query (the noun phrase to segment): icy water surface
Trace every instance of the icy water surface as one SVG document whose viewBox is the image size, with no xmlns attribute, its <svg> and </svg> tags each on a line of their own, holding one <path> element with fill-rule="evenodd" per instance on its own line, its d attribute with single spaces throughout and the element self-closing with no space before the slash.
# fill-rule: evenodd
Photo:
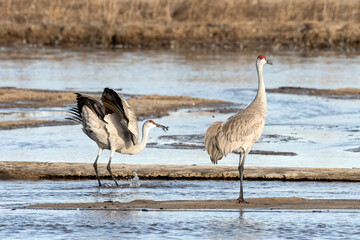
<svg viewBox="0 0 360 240">
<path fill-rule="evenodd" d="M 359 211 L 324 210 L 320 211 L 199 211 L 144 211 L 128 212 L 106 211 L 60 211 L 12 209 L 26 205 L 44 202 L 60 202 L 129 201 L 137 199 L 168 200 L 191 199 L 217 199 L 238 198 L 238 181 L 144 181 L 140 180 L 139 187 L 129 187 L 130 182 L 123 181 L 120 188 L 114 188 L 110 180 L 107 187 L 98 189 L 95 181 L 0 181 L 0 239 L 7 239 L 159 239 L 360 239 Z M 157 94 L 180 95 L 227 100 L 235 103 L 233 108 L 237 111 L 250 103 L 256 94 L 257 82 L 255 68 L 256 53 L 221 51 L 125 51 L 1 48 L 0 53 L 0 87 L 12 87 L 86 91 L 100 91 L 105 87 L 112 87 L 121 93 L 134 94 Z M 263 135 L 252 149 L 256 151 L 274 151 L 274 155 L 252 154 L 248 156 L 246 166 L 335 167 L 360 168 L 360 100 L 338 99 L 324 97 L 268 93 L 268 116 Z M 155 121 L 171 127 L 167 134 L 156 128 L 150 133 L 149 146 L 141 153 L 133 156 L 115 155 L 112 163 L 161 164 L 210 164 L 209 158 L 203 148 L 203 136 L 211 122 L 224 120 L 234 113 L 218 113 L 217 109 L 191 109 L 183 109 Z M 355 54 L 318 53 L 314 54 L 286 53 L 264 53 L 275 65 L 264 67 L 264 76 L 267 89 L 285 86 L 330 89 L 353 87 L 360 88 L 360 56 Z M 1 130 L 1 161 L 93 162 L 97 152 L 96 145 L 82 133 L 80 126 L 56 126 L 48 127 Z M 358 183 L 323 182 L 276 182 L 245 181 L 245 197 L 290 197 L 360 199 L 358 191 Z M 0 121 L 11 120 L 34 119 L 63 121 L 67 108 L 43 108 L 39 109 L 0 109 Z M 238 155 L 232 154 L 219 162 L 223 165 L 238 165 Z M 107 162 L 109 152 L 105 150 L 99 162 Z"/>
<path fill-rule="evenodd" d="M 0 223 L 0 238 L 5 239 L 20 238 L 27 239 L 64 239 L 68 238 L 85 239 L 111 238 L 134 239 L 157 239 L 161 238 L 176 239 L 272 239 L 276 238 L 315 239 L 334 239 L 347 238 L 356 239 L 360 225 L 356 220 L 360 215 L 359 210 L 306 210 L 302 211 L 288 210 L 234 210 L 152 211 L 112 211 L 102 210 L 98 211 L 70 210 L 32 210 L 18 208 L 31 204 L 46 202 L 64 202 L 75 201 L 79 202 L 130 201 L 137 199 L 170 200 L 228 199 L 237 197 L 238 181 L 138 181 L 140 186 L 136 188 L 130 187 L 132 181 L 120 181 L 120 188 L 113 187 L 113 181 L 104 181 L 106 187 L 99 189 L 95 180 L 86 181 L 13 181 L 1 182 Z M 360 199 L 357 183 L 317 182 L 245 181 L 245 192 L 247 197 L 269 197 L 273 196 L 286 197 L 326 198 L 331 199 L 341 198 L 348 199 Z"/>
</svg>

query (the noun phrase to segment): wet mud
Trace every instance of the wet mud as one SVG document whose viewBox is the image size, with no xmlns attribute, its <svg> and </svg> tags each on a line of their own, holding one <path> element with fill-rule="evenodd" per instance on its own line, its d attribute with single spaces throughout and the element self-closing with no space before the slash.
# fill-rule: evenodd
<svg viewBox="0 0 360 240">
<path fill-rule="evenodd" d="M 112 171 L 115 177 L 122 179 L 130 179 L 135 177 L 135 172 L 140 179 L 171 179 L 194 180 L 205 180 L 209 179 L 220 180 L 239 180 L 238 166 L 197 165 L 152 165 L 118 164 L 112 164 Z M 92 163 L 58 163 L 42 162 L 0 161 L 0 180 L 28 179 L 30 180 L 57 179 L 61 180 L 70 179 L 95 179 L 95 173 Z M 245 167 L 244 174 L 244 178 L 250 180 L 263 180 L 304 181 L 343 181 L 360 182 L 360 168 L 326 168 L 272 167 Z M 110 175 L 106 170 L 106 164 L 99 164 L 98 167 L 100 178 L 110 179 Z"/>
<path fill-rule="evenodd" d="M 53 126 L 64 125 L 67 125 L 74 124 L 74 123 L 67 121 L 46 120 L 32 120 L 26 119 L 28 120 L 9 121 L 0 121 L 0 129 L 6 130 L 9 129 L 25 128 L 32 127 Z"/>
<path fill-rule="evenodd" d="M 273 198 L 252 198 L 246 199 L 247 203 L 238 203 L 237 199 L 215 200 L 194 200 L 190 201 L 186 200 L 163 201 L 143 200 L 136 200 L 124 203 L 115 201 L 111 201 L 90 203 L 44 203 L 32 205 L 25 207 L 31 209 L 71 210 L 77 209 L 80 210 L 118 210 L 122 211 L 131 210 L 140 210 L 144 211 L 149 210 L 187 210 L 194 209 L 192 210 L 229 209 L 263 209 L 277 211 L 275 210 L 294 209 L 360 209 L 360 200 L 327 199 L 310 199 L 294 197 L 275 197 Z"/>
<path fill-rule="evenodd" d="M 149 117 L 159 117 L 168 115 L 169 111 L 174 111 L 181 108 L 187 108 L 224 106 L 232 105 L 232 103 L 220 100 L 205 99 L 185 96 L 171 96 L 157 95 L 135 96 L 130 96 L 125 94 L 124 97 L 129 97 L 127 100 L 137 114 L 138 120 L 142 120 Z M 12 108 L 32 108 L 36 109 L 40 108 L 67 107 L 72 104 L 75 104 L 75 92 L 69 91 L 59 91 L 43 90 L 29 89 L 7 88 L 0 88 L 0 108 L 6 109 L 10 112 Z M 0 129 L 10 129 L 24 127 L 29 127 L 46 126 L 74 124 L 70 121 L 40 120 L 36 120 L 24 119 L 26 120 L 12 121 L 0 121 Z M 102 92 L 85 92 L 89 94 L 100 96 Z"/>
<path fill-rule="evenodd" d="M 319 96 L 324 97 L 339 99 L 360 99 L 360 89 L 355 88 L 351 88 L 329 89 L 317 89 L 311 88 L 291 87 L 279 87 L 281 88 L 273 89 L 268 89 L 265 91 L 272 93 L 294 94 L 299 95 Z"/>
<path fill-rule="evenodd" d="M 355 148 L 347 149 L 346 150 L 346 151 L 355 152 L 360 152 L 360 147 Z"/>
</svg>

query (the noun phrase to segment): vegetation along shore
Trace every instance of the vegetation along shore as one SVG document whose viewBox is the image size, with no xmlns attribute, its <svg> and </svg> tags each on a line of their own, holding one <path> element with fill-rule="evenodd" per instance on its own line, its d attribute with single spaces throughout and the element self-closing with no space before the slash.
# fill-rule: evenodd
<svg viewBox="0 0 360 240">
<path fill-rule="evenodd" d="M 304 50 L 319 49 L 360 51 L 360 2 L 356 0 L 339 1 L 335 0 L 225 0 L 221 1 L 209 0 L 109 0 L 105 1 L 97 0 L 56 0 L 52 1 L 40 0 L 0 0 L 0 46 L 16 46 L 27 45 L 36 46 L 87 47 L 144 48 L 204 48 L 208 49 L 225 48 L 259 50 Z"/>
</svg>

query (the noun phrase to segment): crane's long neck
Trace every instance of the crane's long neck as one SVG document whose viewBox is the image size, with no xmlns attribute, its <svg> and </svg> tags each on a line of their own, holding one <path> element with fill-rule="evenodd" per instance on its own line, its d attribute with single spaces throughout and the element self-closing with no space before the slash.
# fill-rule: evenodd
<svg viewBox="0 0 360 240">
<path fill-rule="evenodd" d="M 142 151 L 146 146 L 148 138 L 148 134 L 150 129 L 149 127 L 146 127 L 145 122 L 142 128 L 142 138 L 140 142 L 135 145 L 131 148 L 131 153 L 129 154 L 136 154 Z"/>
<path fill-rule="evenodd" d="M 267 113 L 267 103 L 265 86 L 263 76 L 263 64 L 259 63 L 255 66 L 257 67 L 258 83 L 258 89 L 257 94 L 254 100 L 251 105 L 256 105 L 258 109 L 261 109 L 262 113 L 266 115 Z"/>
</svg>

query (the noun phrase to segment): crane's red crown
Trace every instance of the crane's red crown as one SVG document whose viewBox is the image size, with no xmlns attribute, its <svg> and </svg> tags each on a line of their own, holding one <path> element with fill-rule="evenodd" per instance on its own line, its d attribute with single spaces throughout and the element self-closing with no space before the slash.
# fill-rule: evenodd
<svg viewBox="0 0 360 240">
<path fill-rule="evenodd" d="M 261 59 L 265 59 L 267 58 L 263 55 L 259 55 L 258 58 L 258 59 L 263 60 Z"/>
<path fill-rule="evenodd" d="M 155 122 L 153 120 L 149 120 L 149 122 L 155 125 Z"/>
</svg>

